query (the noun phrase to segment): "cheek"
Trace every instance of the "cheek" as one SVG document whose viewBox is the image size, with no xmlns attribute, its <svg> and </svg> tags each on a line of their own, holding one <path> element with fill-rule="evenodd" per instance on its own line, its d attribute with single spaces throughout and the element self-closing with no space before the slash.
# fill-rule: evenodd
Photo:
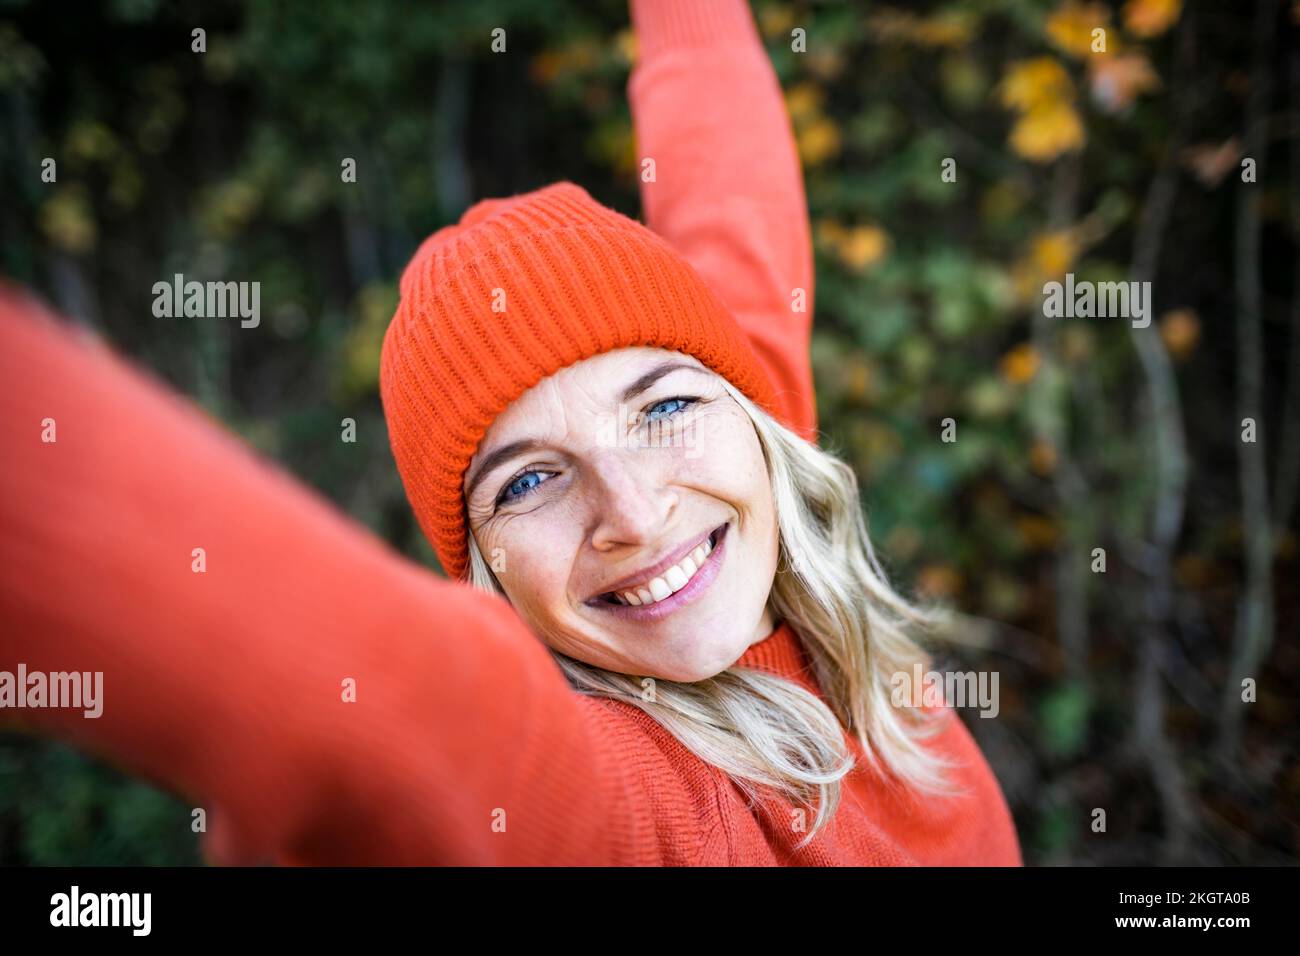
<svg viewBox="0 0 1300 956">
<path fill-rule="evenodd" d="M 741 409 L 734 405 L 710 410 L 699 416 L 692 441 L 681 452 L 679 461 L 681 472 L 689 482 L 759 517 L 771 512 L 772 504 L 770 483 L 761 446 L 752 425 Z"/>
<path fill-rule="evenodd" d="M 509 516 L 479 540 L 479 546 L 511 602 L 525 619 L 536 618 L 564 603 L 571 568 L 581 542 L 582 521 L 561 503 L 526 514 Z"/>
</svg>

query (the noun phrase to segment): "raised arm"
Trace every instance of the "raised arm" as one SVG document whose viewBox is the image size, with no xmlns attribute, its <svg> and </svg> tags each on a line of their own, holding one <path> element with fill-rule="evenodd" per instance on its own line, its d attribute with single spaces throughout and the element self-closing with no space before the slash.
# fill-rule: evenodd
<svg viewBox="0 0 1300 956">
<path fill-rule="evenodd" d="M 763 47 L 746 0 L 630 0 L 639 58 L 629 81 L 629 96 L 640 157 L 655 160 L 655 181 L 640 183 L 647 224 L 674 245 L 706 279 L 740 322 L 786 404 L 788 422 L 812 439 L 816 418 L 809 353 L 814 277 L 809 221 L 801 169 L 780 85 Z M 805 290 L 806 311 L 794 311 L 795 289 Z"/>
<path fill-rule="evenodd" d="M 182 794 L 209 813 L 204 852 L 212 861 L 330 864 L 613 864 L 658 862 L 645 778 L 655 764 L 631 766 L 610 728 L 627 744 L 627 722 L 609 718 L 616 705 L 574 695 L 546 650 L 504 601 L 440 579 L 397 555 L 274 466 L 265 463 L 186 402 L 0 287 L 0 672 L 103 672 L 101 717 L 87 717 L 82 709 L 0 708 L 0 726 L 57 736 Z M 355 682 L 355 703 L 344 699 L 348 681 Z M 660 778 L 657 794 L 674 785 Z"/>
</svg>

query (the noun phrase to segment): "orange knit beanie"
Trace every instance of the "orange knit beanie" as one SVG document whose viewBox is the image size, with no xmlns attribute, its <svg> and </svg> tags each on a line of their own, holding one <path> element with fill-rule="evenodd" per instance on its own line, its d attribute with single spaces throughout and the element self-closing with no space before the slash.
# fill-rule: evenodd
<svg viewBox="0 0 1300 956">
<path fill-rule="evenodd" d="M 438 230 L 419 247 L 400 279 L 400 303 L 383 340 L 379 385 L 392 449 L 410 503 L 449 577 L 462 578 L 468 563 L 463 476 L 490 423 L 521 394 L 546 377 L 577 361 L 622 347 L 654 346 L 689 354 L 718 373 L 762 407 L 779 415 L 771 384 L 738 325 L 696 271 L 660 237 L 641 224 L 597 202 L 581 187 L 565 180 L 528 193 L 476 203 L 455 224 Z"/>
</svg>

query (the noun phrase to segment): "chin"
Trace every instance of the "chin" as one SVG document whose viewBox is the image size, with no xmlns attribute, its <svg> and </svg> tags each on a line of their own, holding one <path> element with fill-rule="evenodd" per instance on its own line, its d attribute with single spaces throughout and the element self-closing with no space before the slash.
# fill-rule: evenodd
<svg viewBox="0 0 1300 956">
<path fill-rule="evenodd" d="M 727 664 L 718 665 L 713 658 L 703 659 L 696 655 L 689 654 L 664 662 L 657 662 L 653 665 L 647 665 L 646 676 L 661 680 L 683 683 L 693 683 L 709 679 L 726 669 Z"/>
<path fill-rule="evenodd" d="M 704 624 L 692 629 L 682 640 L 679 653 L 675 654 L 670 661 L 660 661 L 661 669 L 671 662 L 671 674 L 665 672 L 662 678 L 685 682 L 693 682 L 712 678 L 728 668 L 743 655 L 753 641 L 753 626 L 736 627 L 737 615 L 728 615 L 725 624 L 715 627 Z"/>
</svg>

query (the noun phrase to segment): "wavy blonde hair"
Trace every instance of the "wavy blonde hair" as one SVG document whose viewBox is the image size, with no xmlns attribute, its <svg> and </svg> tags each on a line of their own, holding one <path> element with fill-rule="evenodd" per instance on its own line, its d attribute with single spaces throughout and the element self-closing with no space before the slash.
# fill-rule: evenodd
<svg viewBox="0 0 1300 956">
<path fill-rule="evenodd" d="M 891 782 L 937 797 L 958 792 L 945 775 L 951 764 L 922 744 L 941 729 L 942 713 L 893 705 L 891 677 L 931 663 L 918 639 L 936 624 L 936 615 L 910 604 L 891 588 L 870 543 L 855 474 L 845 462 L 791 432 L 719 376 L 728 393 L 749 416 L 763 451 L 772 487 L 779 533 L 779 559 L 769 602 L 774 617 L 790 625 L 806 647 L 824 700 L 791 682 L 757 670 L 732 667 L 706 680 L 687 683 L 656 679 L 652 699 L 644 699 L 642 678 L 596 667 L 550 650 L 572 687 L 581 693 L 624 701 L 645 711 L 699 758 L 725 771 L 754 805 L 770 794 L 816 811 L 801 848 L 832 818 L 840 800 L 842 779 L 856 764 L 843 736 L 846 730 L 856 736 L 870 765 Z M 467 579 L 472 586 L 506 596 L 471 535 Z"/>
</svg>

